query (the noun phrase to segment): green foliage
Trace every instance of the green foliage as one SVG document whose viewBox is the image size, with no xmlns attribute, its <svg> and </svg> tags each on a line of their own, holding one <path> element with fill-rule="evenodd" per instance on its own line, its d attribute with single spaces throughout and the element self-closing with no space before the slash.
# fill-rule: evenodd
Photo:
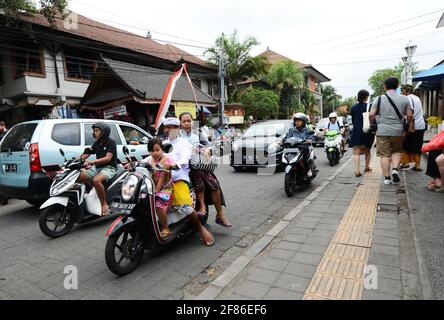
<svg viewBox="0 0 444 320">
<path fill-rule="evenodd" d="M 303 72 L 299 67 L 296 62 L 289 60 L 284 60 L 272 66 L 268 75 L 266 78 L 267 83 L 273 88 L 280 98 L 280 104 L 281 108 L 279 118 L 288 118 L 290 113 L 294 112 L 294 110 L 299 110 L 303 109 L 299 102 L 299 93 L 300 88 L 303 84 L 304 78 Z"/>
<path fill-rule="evenodd" d="M 336 109 L 340 104 L 342 98 L 341 96 L 337 94 L 336 88 L 330 85 L 325 85 L 322 90 L 323 100 L 324 110 L 324 114 L 328 114 L 336 110 Z"/>
<path fill-rule="evenodd" d="M 58 14 L 62 14 L 64 10 L 68 5 L 68 0 L 0 0 L 0 10 L 4 15 L 6 19 L 6 24 L 10 26 L 22 28 L 26 33 L 30 34 L 30 24 L 24 23 L 20 18 L 21 15 L 29 15 L 31 16 L 40 13 L 46 18 L 52 27 L 56 26 L 54 17 Z"/>
<path fill-rule="evenodd" d="M 246 115 L 253 115 L 255 119 L 262 120 L 274 119 L 278 111 L 279 105 L 279 96 L 271 90 L 259 89 L 251 87 L 241 92 L 239 99 L 242 104 L 246 107 Z"/>
<path fill-rule="evenodd" d="M 401 75 L 403 68 L 402 64 L 397 64 L 399 65 L 393 68 L 388 68 L 376 70 L 372 75 L 368 81 L 369 84 L 373 91 L 372 98 L 375 97 L 379 96 L 385 93 L 384 88 L 384 82 L 387 78 L 391 77 L 395 77 L 399 79 L 400 80 L 401 79 Z"/>
<path fill-rule="evenodd" d="M 267 74 L 269 68 L 269 64 L 266 58 L 262 57 L 252 57 L 250 53 L 253 48 L 259 44 L 256 38 L 250 36 L 241 42 L 235 29 L 233 33 L 230 37 L 223 34 L 215 40 L 215 45 L 203 53 L 207 56 L 210 63 L 219 64 L 220 59 L 222 58 L 226 67 L 226 74 L 229 80 L 229 84 L 234 86 L 236 91 L 238 83 L 245 79 L 249 78 L 258 79 Z"/>
</svg>

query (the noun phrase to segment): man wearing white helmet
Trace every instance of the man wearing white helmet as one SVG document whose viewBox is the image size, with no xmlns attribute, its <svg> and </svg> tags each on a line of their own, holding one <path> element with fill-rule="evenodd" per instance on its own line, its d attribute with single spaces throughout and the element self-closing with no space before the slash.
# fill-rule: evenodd
<svg viewBox="0 0 444 320">
<path fill-rule="evenodd" d="M 329 120 L 330 120 L 326 126 L 323 128 L 327 131 L 325 132 L 331 131 L 335 131 L 340 132 L 342 136 L 344 136 L 345 132 L 345 129 L 343 124 L 338 121 L 338 116 L 336 112 L 334 112 L 329 115 Z M 341 145 L 342 149 L 341 152 L 344 153 L 346 152 L 345 147 L 345 140 L 343 137 L 342 141 Z"/>
</svg>

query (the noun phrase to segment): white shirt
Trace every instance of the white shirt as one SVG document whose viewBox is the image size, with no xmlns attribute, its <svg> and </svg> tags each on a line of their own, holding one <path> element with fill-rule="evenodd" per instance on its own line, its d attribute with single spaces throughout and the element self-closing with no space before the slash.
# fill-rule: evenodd
<svg viewBox="0 0 444 320">
<path fill-rule="evenodd" d="M 174 170 L 171 172 L 173 181 L 177 181 L 182 180 L 190 182 L 189 174 L 190 170 L 189 165 L 192 153 L 192 146 L 189 141 L 183 138 L 179 137 L 172 141 L 168 139 L 163 143 L 170 143 L 173 147 L 172 152 L 168 154 L 169 156 L 180 169 L 181 170 Z"/>
<path fill-rule="evenodd" d="M 425 130 L 426 128 L 426 124 L 423 115 L 423 108 L 420 98 L 413 94 L 411 94 L 408 96 L 411 105 L 414 110 L 414 112 L 415 130 Z"/>
</svg>

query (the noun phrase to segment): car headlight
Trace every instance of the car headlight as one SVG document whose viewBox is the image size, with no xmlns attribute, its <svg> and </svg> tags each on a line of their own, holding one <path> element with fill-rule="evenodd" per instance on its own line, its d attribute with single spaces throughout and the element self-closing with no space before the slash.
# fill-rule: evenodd
<svg viewBox="0 0 444 320">
<path fill-rule="evenodd" d="M 125 201 L 130 201 L 134 196 L 138 182 L 139 182 L 138 178 L 134 175 L 129 175 L 125 180 L 122 186 L 122 199 Z"/>
</svg>

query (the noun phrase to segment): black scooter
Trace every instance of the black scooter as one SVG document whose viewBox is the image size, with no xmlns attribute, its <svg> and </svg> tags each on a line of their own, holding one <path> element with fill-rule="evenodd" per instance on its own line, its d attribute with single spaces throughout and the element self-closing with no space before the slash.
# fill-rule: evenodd
<svg viewBox="0 0 444 320">
<path fill-rule="evenodd" d="M 171 209 L 168 215 L 168 222 L 172 235 L 165 239 L 160 236 L 161 228 L 156 214 L 155 203 L 155 185 L 152 176 L 155 171 L 169 171 L 145 164 L 136 164 L 131 162 L 131 172 L 124 181 L 121 194 L 110 204 L 110 210 L 121 215 L 111 226 L 107 233 L 108 238 L 105 250 L 106 263 L 111 272 L 117 275 L 122 276 L 133 272 L 141 263 L 145 250 L 158 251 L 167 247 L 176 240 L 193 233 L 195 229 L 188 219 Z M 205 216 L 199 218 L 204 226 L 208 219 L 208 207 Z M 196 197 L 193 189 L 191 189 L 191 197 L 196 208 Z M 165 152 L 171 152 L 172 145 L 164 145 Z M 125 156 L 130 160 L 128 149 L 124 149 Z"/>
<path fill-rule="evenodd" d="M 313 147 L 310 143 L 306 143 L 301 139 L 293 137 L 284 141 L 283 146 L 284 148 L 282 161 L 283 165 L 286 165 L 285 172 L 285 179 L 284 183 L 285 191 L 288 197 L 292 197 L 298 188 L 300 189 L 309 184 L 315 179 L 319 171 L 316 167 L 315 160 L 316 158 Z M 309 165 L 312 172 L 312 177 L 307 177 L 307 170 L 305 170 L 303 152 L 302 148 L 307 148 L 309 153 Z"/>
</svg>

